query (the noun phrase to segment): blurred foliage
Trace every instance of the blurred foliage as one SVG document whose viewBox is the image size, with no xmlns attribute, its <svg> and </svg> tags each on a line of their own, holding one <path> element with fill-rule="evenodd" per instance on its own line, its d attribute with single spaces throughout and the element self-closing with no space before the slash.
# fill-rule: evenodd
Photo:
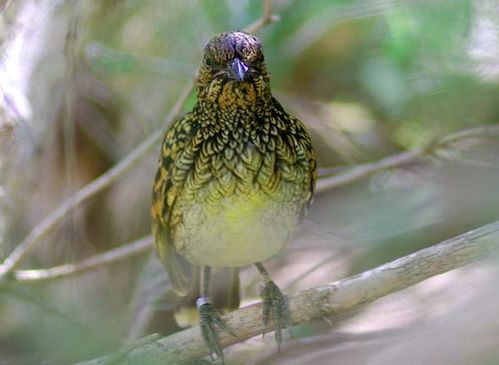
<svg viewBox="0 0 499 365">
<path fill-rule="evenodd" d="M 79 188 L 106 171 L 154 131 L 168 127 L 163 122 L 185 85 L 195 76 L 205 42 L 215 33 L 243 28 L 261 16 L 261 1 L 157 0 L 100 0 L 76 1 L 25 0 L 0 2 L 0 253 L 4 258 L 40 220 Z M 494 0 L 391 1 L 387 0 L 276 0 L 272 7 L 281 20 L 260 31 L 275 94 L 289 110 L 305 122 L 313 136 L 321 169 L 333 172 L 430 142 L 432 138 L 460 129 L 499 122 L 499 8 Z M 463 141 L 423 161 L 398 170 L 382 172 L 361 182 L 318 196 L 303 229 L 284 254 L 269 263 L 277 282 L 296 290 L 356 273 L 499 218 L 499 142 L 491 136 Z M 41 285 L 11 285 L 0 290 L 0 364 L 64 364 L 98 356 L 119 347 L 127 339 L 154 331 L 170 332 L 178 329 L 174 322 L 166 275 L 142 256 L 79 276 Z M 149 234 L 150 193 L 159 146 L 117 183 L 67 216 L 62 226 L 45 238 L 23 267 L 42 268 L 81 259 Z M 366 330 L 341 329 L 355 335 L 376 336 L 391 307 L 427 288 L 423 282 L 418 288 L 383 300 L 388 311 L 368 311 L 369 316 L 340 319 L 333 329 L 321 323 L 300 326 L 290 356 L 300 363 L 311 350 L 318 365 L 326 356 L 337 364 L 390 363 L 405 363 L 366 345 L 367 352 L 328 352 L 342 335 L 337 328 L 346 320 L 376 323 Z M 422 305 L 415 299 L 407 304 L 413 311 L 398 310 L 394 327 L 402 330 L 403 336 L 380 334 L 379 341 L 398 343 L 411 333 L 406 324 L 429 317 L 447 320 L 434 314 L 453 297 L 446 289 L 443 296 L 430 291 Z M 250 340 L 227 351 L 232 364 L 246 364 L 258 354 L 253 363 L 285 363 L 271 355 L 276 351 L 269 338 Z M 497 362 L 497 340 L 490 336 L 475 358 L 476 348 L 461 345 L 462 360 L 456 359 L 456 364 Z M 258 278 L 251 269 L 242 271 L 243 296 L 248 301 L 256 299 Z M 482 263 L 474 272 L 477 283 L 495 278 L 488 265 Z M 487 297 L 489 288 L 467 295 L 466 309 L 475 298 L 486 298 L 497 305 L 497 296 Z M 420 342 L 404 343 L 414 363 L 418 363 Z M 460 279 L 470 273 L 462 269 L 447 285 L 461 288 Z M 458 339 L 466 338 L 467 323 L 453 327 Z M 184 107 L 186 111 L 196 102 L 193 94 Z M 447 336 L 446 328 L 436 328 L 435 335 Z M 302 336 L 312 341 L 300 346 Z M 499 327 L 487 327 L 492 334 Z"/>
</svg>

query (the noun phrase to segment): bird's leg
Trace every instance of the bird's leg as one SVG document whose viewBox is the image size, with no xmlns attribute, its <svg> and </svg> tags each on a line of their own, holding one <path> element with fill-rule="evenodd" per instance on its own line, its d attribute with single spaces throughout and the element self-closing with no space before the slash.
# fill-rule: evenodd
<svg viewBox="0 0 499 365">
<path fill-rule="evenodd" d="M 211 268 L 204 265 L 201 270 L 201 296 L 197 299 L 196 304 L 199 314 L 201 331 L 203 339 L 209 350 L 211 359 L 214 360 L 213 354 L 215 354 L 222 364 L 224 364 L 224 358 L 223 349 L 220 345 L 215 326 L 226 332 L 234 335 L 223 321 L 218 313 L 209 299 L 209 286 L 210 282 Z"/>
<path fill-rule="evenodd" d="M 263 301 L 263 321 L 265 326 L 268 327 L 269 321 L 272 320 L 274 325 L 275 333 L 275 338 L 279 353 L 280 351 L 280 346 L 282 342 L 282 332 L 283 328 L 287 328 L 291 336 L 291 323 L 287 299 L 282 293 L 275 283 L 271 279 L 267 271 L 260 262 L 255 264 L 263 278 L 265 286 L 261 294 Z"/>
</svg>

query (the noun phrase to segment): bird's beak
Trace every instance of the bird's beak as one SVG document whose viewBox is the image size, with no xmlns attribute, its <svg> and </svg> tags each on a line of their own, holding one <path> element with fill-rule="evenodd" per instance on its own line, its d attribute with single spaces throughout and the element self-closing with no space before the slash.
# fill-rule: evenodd
<svg viewBox="0 0 499 365">
<path fill-rule="evenodd" d="M 234 75 L 238 81 L 243 81 L 246 74 L 250 67 L 237 57 L 232 61 L 231 66 L 231 70 Z"/>
</svg>

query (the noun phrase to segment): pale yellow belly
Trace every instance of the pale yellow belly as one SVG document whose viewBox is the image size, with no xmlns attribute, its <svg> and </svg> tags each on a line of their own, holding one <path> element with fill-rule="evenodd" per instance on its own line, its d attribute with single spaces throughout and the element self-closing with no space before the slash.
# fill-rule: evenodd
<svg viewBox="0 0 499 365">
<path fill-rule="evenodd" d="M 182 219 L 172 233 L 176 250 L 188 260 L 195 264 L 216 267 L 241 267 L 264 261 L 280 252 L 298 228 L 302 203 L 293 199 L 285 201 L 273 200 L 260 190 L 244 197 L 232 196 L 224 197 L 214 205 L 203 202 L 181 203 L 179 207 Z"/>
</svg>

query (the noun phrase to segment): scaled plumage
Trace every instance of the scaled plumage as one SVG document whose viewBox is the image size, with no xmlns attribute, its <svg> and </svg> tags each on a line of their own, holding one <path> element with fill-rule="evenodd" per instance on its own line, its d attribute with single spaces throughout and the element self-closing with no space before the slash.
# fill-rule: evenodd
<svg viewBox="0 0 499 365">
<path fill-rule="evenodd" d="M 216 36 L 205 46 L 204 57 L 198 79 L 198 100 L 192 111 L 176 122 L 166 134 L 161 150 L 157 174 L 154 186 L 152 216 L 156 248 L 178 294 L 185 294 L 188 285 L 182 277 L 173 253 L 177 252 L 196 265 L 239 267 L 262 261 L 276 254 L 295 231 L 303 210 L 312 197 L 316 167 L 310 138 L 300 121 L 286 113 L 270 92 L 270 81 L 264 61 L 261 44 L 257 38 L 242 32 L 230 32 Z M 244 78 L 240 80 L 234 62 L 247 69 Z"/>
<path fill-rule="evenodd" d="M 181 255 L 192 264 L 201 267 L 201 291 L 197 301 L 202 335 L 211 353 L 215 353 L 223 364 L 223 351 L 218 341 L 217 328 L 232 334 L 218 314 L 209 298 L 210 267 L 236 268 L 254 264 L 262 275 L 265 285 L 263 292 L 263 319 L 265 324 L 274 323 L 278 347 L 282 341 L 281 329 L 292 327 L 286 298 L 272 280 L 261 263 L 279 252 L 296 230 L 312 197 L 316 175 L 316 163 L 310 138 L 300 121 L 286 113 L 271 93 L 269 76 L 265 65 L 261 44 L 257 38 L 244 32 L 228 32 L 213 37 L 206 47 L 197 82 L 197 102 L 192 110 L 171 126 L 163 141 L 153 193 L 153 233 L 158 254 L 167 271 L 177 295 L 186 295 L 193 287 L 185 278 L 179 267 L 177 256 Z M 238 299 L 237 288 L 232 288 L 232 302 Z"/>
</svg>

